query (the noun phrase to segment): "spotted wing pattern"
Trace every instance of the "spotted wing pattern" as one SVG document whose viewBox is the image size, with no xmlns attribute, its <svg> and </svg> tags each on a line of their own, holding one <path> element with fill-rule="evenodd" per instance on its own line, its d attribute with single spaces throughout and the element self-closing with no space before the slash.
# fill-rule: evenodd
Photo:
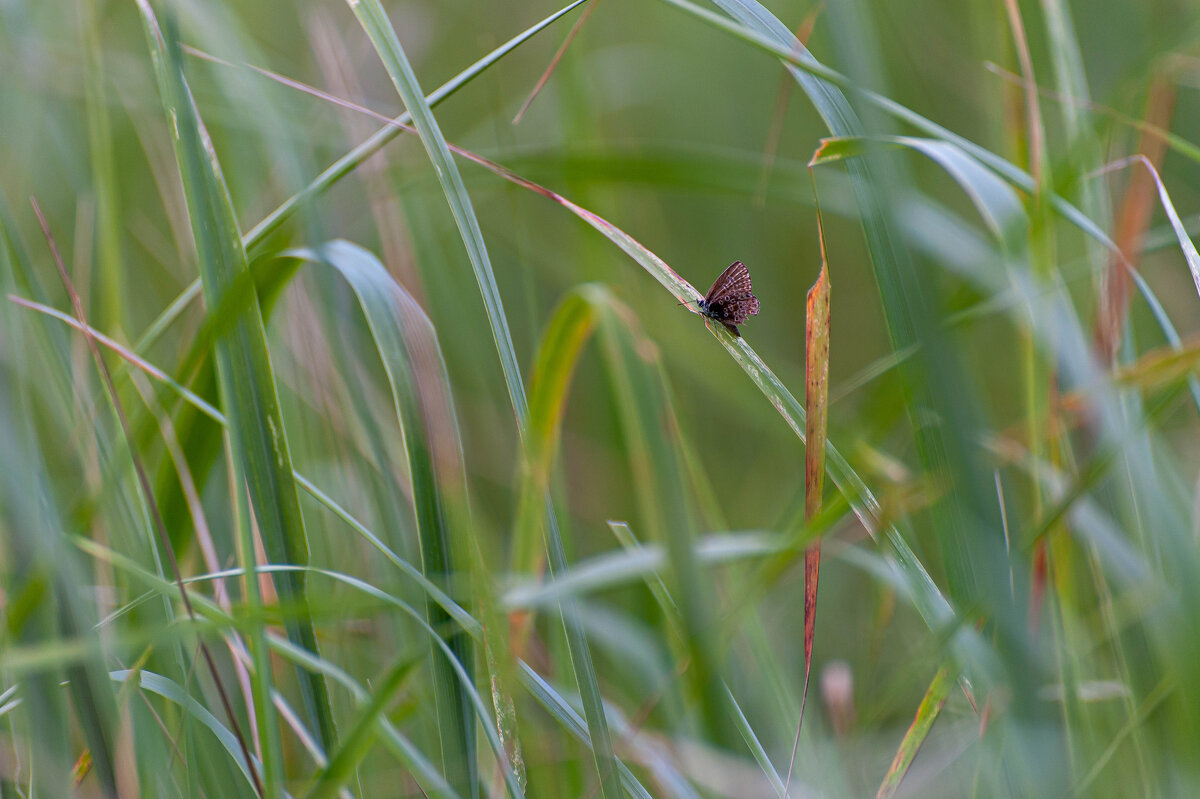
<svg viewBox="0 0 1200 799">
<path fill-rule="evenodd" d="M 752 290 L 751 279 L 747 268 L 740 260 L 733 263 L 725 269 L 712 285 L 705 297 L 705 303 L 710 305 L 713 301 L 729 295 L 749 295 Z"/>
<path fill-rule="evenodd" d="M 716 280 L 700 305 L 701 311 L 707 316 L 723 324 L 735 335 L 741 336 L 736 326 L 744 322 L 747 317 L 757 315 L 759 311 L 759 300 L 752 292 L 751 280 L 747 267 L 740 261 L 735 261 Z"/>
</svg>

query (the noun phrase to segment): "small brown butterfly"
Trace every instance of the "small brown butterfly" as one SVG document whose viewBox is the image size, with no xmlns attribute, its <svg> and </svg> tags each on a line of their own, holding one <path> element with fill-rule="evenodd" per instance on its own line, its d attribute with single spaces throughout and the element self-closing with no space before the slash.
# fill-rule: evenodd
<svg viewBox="0 0 1200 799">
<path fill-rule="evenodd" d="M 736 336 L 741 337 L 737 325 L 742 323 L 750 316 L 759 314 L 759 300 L 752 292 L 751 279 L 747 267 L 740 261 L 736 261 L 725 269 L 712 285 L 703 299 L 698 304 L 701 313 L 721 323 Z"/>
</svg>

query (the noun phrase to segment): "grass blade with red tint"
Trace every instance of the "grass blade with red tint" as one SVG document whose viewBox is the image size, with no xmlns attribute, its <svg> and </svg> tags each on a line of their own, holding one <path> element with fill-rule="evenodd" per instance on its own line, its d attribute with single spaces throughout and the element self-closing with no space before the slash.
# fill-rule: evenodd
<svg viewBox="0 0 1200 799">
<path fill-rule="evenodd" d="M 830 330 L 830 286 L 823 228 L 818 208 L 818 227 L 822 258 L 822 266 L 817 280 L 807 294 L 806 309 L 806 367 L 805 520 L 810 523 L 821 511 L 824 480 L 826 431 L 827 427 Z M 789 784 L 800 734 L 810 679 L 815 630 L 817 593 L 821 555 L 821 545 L 819 537 L 807 546 L 804 556 L 804 602 L 803 615 L 804 681 L 801 703 L 801 712 L 788 773 Z"/>
<path fill-rule="evenodd" d="M 877 799 L 889 799 L 894 796 L 922 744 L 926 738 L 941 710 L 955 681 L 955 676 L 944 666 L 936 674 L 919 706 L 913 721 L 903 739 L 877 793 Z"/>
</svg>

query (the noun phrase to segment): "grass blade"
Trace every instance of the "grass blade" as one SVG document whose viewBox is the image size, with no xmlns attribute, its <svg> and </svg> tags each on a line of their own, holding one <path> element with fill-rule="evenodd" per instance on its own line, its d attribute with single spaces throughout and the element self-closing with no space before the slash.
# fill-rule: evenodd
<svg viewBox="0 0 1200 799">
<path fill-rule="evenodd" d="M 825 466 L 825 449 L 828 413 L 828 391 L 830 328 L 830 288 L 823 230 L 818 212 L 819 239 L 822 252 L 822 266 L 816 282 L 808 293 L 806 303 L 806 379 L 805 510 L 805 521 L 810 524 L 820 513 L 822 506 Z M 819 537 L 806 547 L 804 555 L 804 598 L 803 621 L 804 677 L 800 715 L 785 787 L 789 786 L 804 715 L 811 672 L 812 654 L 815 636 L 816 608 L 821 557 L 821 543 Z"/>
<path fill-rule="evenodd" d="M 434 166 L 472 265 L 483 299 L 519 430 L 524 433 L 528 426 L 528 405 L 511 337 L 485 245 L 468 194 L 445 141 L 393 29 L 378 0 L 351 0 L 351 6 L 372 41 L 409 112 Z M 606 799 L 613 799 L 618 793 L 616 763 L 595 669 L 584 634 L 575 615 L 568 606 L 562 613 L 573 668 L 579 684 L 602 793 Z M 567 562 L 550 498 L 546 495 L 546 538 L 551 569 L 557 573 L 566 569 Z"/>
<path fill-rule="evenodd" d="M 308 560 L 308 543 L 292 471 L 290 455 L 257 296 L 251 293 L 231 330 L 214 342 L 222 403 L 229 420 L 234 449 L 268 557 L 272 562 L 305 565 Z M 165 39 L 146 0 L 138 0 L 165 110 L 172 122 L 171 131 L 193 228 L 207 307 L 220 308 L 229 291 L 248 275 L 248 263 L 236 219 L 218 162 L 183 75 L 178 41 L 169 34 Z M 261 629 L 251 638 L 256 659 L 255 702 L 260 734 L 269 755 L 264 753 L 268 793 L 275 795 L 281 782 L 278 731 L 270 698 L 270 666 Z M 316 633 L 307 606 L 303 574 L 281 574 L 276 587 L 282 599 L 297 612 L 285 622 L 290 638 L 301 647 L 317 652 Z M 307 714 L 316 724 L 319 743 L 326 748 L 335 740 L 334 720 L 323 678 L 300 671 L 297 675 Z M 252 542 L 243 540 L 242 556 L 246 563 L 254 563 Z M 252 602 L 258 602 L 256 581 L 245 581 Z"/>
<path fill-rule="evenodd" d="M 894 796 L 918 751 L 936 720 L 955 682 L 952 672 L 944 666 L 936 674 L 920 704 L 913 720 L 901 743 L 877 793 L 877 799 L 890 799 Z"/>
<path fill-rule="evenodd" d="M 433 327 L 416 302 L 392 278 L 372 253 L 347 241 L 334 241 L 314 249 L 289 251 L 284 255 L 326 264 L 338 270 L 352 288 L 363 311 L 387 375 L 408 458 L 414 508 L 425 576 L 435 583 L 444 583 L 456 574 L 452 534 L 448 527 L 434 446 L 439 436 L 432 428 L 441 417 L 453 421 L 453 407 L 428 408 L 422 394 L 449 402 L 441 353 Z M 434 679 L 445 772 L 462 795 L 469 795 L 477 789 L 475 730 L 470 698 L 454 673 L 454 667 L 434 645 Z M 444 630 L 444 639 L 460 665 L 469 672 L 474 663 L 473 648 L 465 632 L 451 629 L 451 616 L 431 597 L 427 597 L 426 611 L 429 624 L 436 630 Z M 461 452 L 441 453 L 441 461 L 452 460 L 461 472 Z M 444 390 L 433 390 L 440 374 Z M 457 440 L 457 429 L 442 437 Z"/>
</svg>

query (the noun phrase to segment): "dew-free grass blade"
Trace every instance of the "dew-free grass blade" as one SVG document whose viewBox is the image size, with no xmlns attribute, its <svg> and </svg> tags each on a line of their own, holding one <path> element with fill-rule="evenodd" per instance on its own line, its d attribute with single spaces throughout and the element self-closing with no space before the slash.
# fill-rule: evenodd
<svg viewBox="0 0 1200 799">
<path fill-rule="evenodd" d="M 541 573 L 541 518 L 543 514 L 543 498 L 549 489 L 553 461 L 558 448 L 571 380 L 582 351 L 596 324 L 599 309 L 584 290 L 575 290 L 565 295 L 553 313 L 539 344 L 529 393 L 529 423 L 527 427 L 525 458 L 518 512 L 517 537 L 512 549 L 511 566 L 516 573 Z"/>
<path fill-rule="evenodd" d="M 229 420 L 237 466 L 249 498 L 268 558 L 277 563 L 307 564 L 308 542 L 292 472 L 290 455 L 257 296 L 251 293 L 231 330 L 219 336 L 214 344 L 222 403 Z M 148 2 L 138 0 L 164 108 L 171 122 L 170 129 L 192 224 L 207 307 L 220 307 L 228 291 L 248 274 L 248 264 L 232 205 L 213 146 L 206 132 L 183 75 L 179 43 L 169 25 L 165 37 Z M 268 793 L 275 794 L 283 777 L 279 732 L 270 698 L 270 664 L 261 628 L 250 636 L 255 660 L 255 709 L 263 745 Z M 284 621 L 290 637 L 300 646 L 317 652 L 317 640 L 311 615 L 306 611 L 306 590 L 302 573 L 282 574 L 275 584 L 280 595 L 297 612 Z M 297 675 L 306 711 L 315 724 L 319 743 L 327 748 L 337 737 L 325 682 L 322 677 L 300 671 Z M 241 554 L 245 562 L 254 563 L 254 547 L 248 536 L 242 541 Z M 257 581 L 246 580 L 247 596 L 253 604 L 259 602 Z"/>
<path fill-rule="evenodd" d="M 806 301 L 806 392 L 805 396 L 806 432 L 804 477 L 805 483 L 805 520 L 808 525 L 820 514 L 822 507 L 825 467 L 825 451 L 828 411 L 828 386 L 830 343 L 830 287 L 823 229 L 818 210 L 818 224 L 822 266 L 816 282 L 808 293 Z M 801 701 L 801 713 L 787 778 L 789 786 L 809 687 L 815 632 L 817 600 L 821 557 L 821 543 L 819 537 L 806 547 L 804 555 L 804 595 L 803 618 L 804 683 Z"/>
<path fill-rule="evenodd" d="M 248 786 L 253 786 L 252 772 L 262 774 L 262 763 L 254 756 L 248 764 L 235 734 L 223 724 L 202 704 L 177 683 L 162 675 L 143 670 L 116 670 L 109 673 L 111 680 L 121 684 L 134 677 L 137 684 L 142 690 L 162 697 L 173 703 L 211 732 L 217 739 L 237 768 Z"/>
<path fill-rule="evenodd" d="M 518 363 L 488 254 L 472 204 L 446 142 L 379 0 L 350 0 L 350 5 L 373 44 L 413 120 L 441 184 L 472 266 L 483 300 L 519 431 L 524 436 L 528 426 L 528 406 Z M 580 688 L 602 795 L 607 799 L 615 799 L 618 792 L 616 763 L 595 669 L 587 640 L 572 609 L 563 608 L 562 617 L 573 669 Z M 552 571 L 562 572 L 568 564 L 559 532 L 552 502 L 548 493 L 545 497 L 545 539 Z"/>
<path fill-rule="evenodd" d="M 768 10 L 753 0 L 713 0 L 738 21 L 697 6 L 689 0 L 660 0 L 702 21 L 786 62 L 826 121 L 835 120 L 846 121 L 844 103 L 831 103 L 830 89 L 837 87 L 851 91 L 887 115 L 911 125 L 925 134 L 956 146 L 1024 191 L 1035 191 L 1036 183 L 1028 173 L 996 154 L 880 94 L 857 87 L 845 76 L 817 61 L 806 49 L 794 46 L 794 37 Z M 1119 255 L 1119 250 L 1106 232 L 1092 219 L 1058 194 L 1046 192 L 1045 197 L 1058 213 L 1110 252 Z M 862 133 L 856 126 L 849 130 L 830 126 L 831 133 L 837 136 Z M 798 72 L 829 84 L 808 84 Z"/>
<path fill-rule="evenodd" d="M 460 472 L 454 483 L 461 485 L 461 454 L 441 351 L 432 325 L 415 301 L 392 278 L 372 253 L 347 241 L 334 241 L 313 249 L 289 251 L 283 255 L 323 263 L 337 269 L 355 293 L 384 366 L 407 453 L 414 509 L 425 576 L 436 583 L 448 581 L 456 574 L 455 544 L 447 523 L 444 489 L 439 480 L 439 453 L 442 459 L 441 471 Z M 453 666 L 435 646 L 433 653 L 437 708 L 446 772 L 465 796 L 472 790 L 473 774 L 476 757 L 475 729 L 469 697 L 455 675 Z M 473 647 L 466 633 L 448 629 L 451 617 L 432 597 L 427 597 L 427 618 L 434 629 L 446 629 L 446 642 L 459 663 L 468 671 L 474 667 Z M 438 439 L 452 442 L 440 452 L 434 451 Z M 440 398 L 439 407 L 429 407 L 429 398 Z M 438 420 L 444 420 L 447 430 L 437 431 Z"/>
<path fill-rule="evenodd" d="M 926 692 L 911 723 L 877 792 L 877 799 L 890 799 L 894 796 L 920 748 L 941 711 L 955 681 L 952 671 L 946 667 L 942 667 L 936 674 Z"/>
<path fill-rule="evenodd" d="M 667 614 L 678 645 L 676 657 L 690 661 L 685 686 L 699 707 L 699 714 L 710 740 L 727 746 L 736 744 L 729 725 L 730 718 L 724 697 L 717 614 L 711 595 L 711 577 L 703 572 L 697 547 L 695 497 L 689 484 L 681 428 L 673 402 L 670 386 L 654 343 L 643 334 L 632 311 L 605 290 L 599 297 L 606 307 L 599 330 L 599 341 L 629 455 L 639 513 L 646 536 L 667 546 L 670 580 L 678 598 L 674 613 Z"/>
</svg>

